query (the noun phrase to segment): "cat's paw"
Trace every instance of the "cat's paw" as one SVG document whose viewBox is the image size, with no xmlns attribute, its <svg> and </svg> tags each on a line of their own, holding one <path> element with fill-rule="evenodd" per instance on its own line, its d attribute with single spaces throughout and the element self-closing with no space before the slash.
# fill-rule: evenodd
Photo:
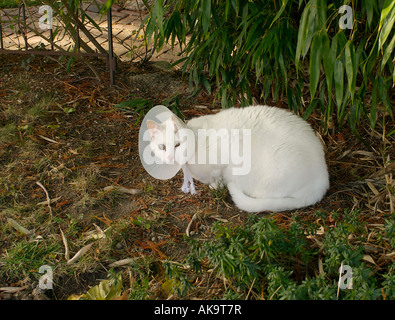
<svg viewBox="0 0 395 320">
<path fill-rule="evenodd" d="M 189 186 L 187 185 L 189 184 L 183 184 L 181 189 L 183 189 L 181 190 L 185 193 L 189 193 L 191 191 Z"/>
<path fill-rule="evenodd" d="M 193 195 L 197 194 L 197 192 L 195 188 L 194 183 L 191 183 L 190 193 Z"/>
</svg>

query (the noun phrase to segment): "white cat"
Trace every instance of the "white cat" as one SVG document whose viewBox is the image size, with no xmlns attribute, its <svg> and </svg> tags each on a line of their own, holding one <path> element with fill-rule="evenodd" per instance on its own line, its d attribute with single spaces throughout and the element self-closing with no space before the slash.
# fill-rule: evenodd
<svg viewBox="0 0 395 320">
<path fill-rule="evenodd" d="M 158 157 L 179 163 L 184 171 L 183 191 L 195 193 L 192 177 L 215 188 L 220 184 L 226 185 L 234 202 L 239 209 L 250 212 L 291 210 L 311 205 L 321 200 L 329 186 L 329 178 L 322 144 L 308 123 L 290 112 L 280 108 L 265 106 L 252 106 L 243 108 L 230 108 L 213 115 L 207 115 L 189 120 L 186 125 L 174 117 L 161 124 L 147 119 L 147 126 L 151 135 L 151 148 Z M 196 139 L 192 141 L 183 134 L 184 129 L 189 130 Z M 165 133 L 166 127 L 171 129 L 171 135 Z"/>
</svg>

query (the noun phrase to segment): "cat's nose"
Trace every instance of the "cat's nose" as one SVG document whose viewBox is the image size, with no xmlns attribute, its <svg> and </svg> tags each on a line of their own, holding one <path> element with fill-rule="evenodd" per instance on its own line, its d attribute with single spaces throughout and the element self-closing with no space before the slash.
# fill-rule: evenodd
<svg viewBox="0 0 395 320">
<path fill-rule="evenodd" d="M 167 158 L 167 163 L 173 164 L 174 162 L 174 156 L 172 155 L 168 155 Z"/>
</svg>

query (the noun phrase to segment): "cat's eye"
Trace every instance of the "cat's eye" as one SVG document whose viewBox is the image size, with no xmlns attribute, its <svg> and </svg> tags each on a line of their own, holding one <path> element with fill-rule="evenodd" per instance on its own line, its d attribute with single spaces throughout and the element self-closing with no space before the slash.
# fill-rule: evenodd
<svg viewBox="0 0 395 320">
<path fill-rule="evenodd" d="M 175 143 L 175 148 L 176 148 L 180 146 L 180 142 L 179 141 L 176 145 Z"/>
<path fill-rule="evenodd" d="M 157 147 L 159 147 L 159 150 L 164 151 L 166 151 L 166 146 L 163 144 L 161 144 Z"/>
</svg>

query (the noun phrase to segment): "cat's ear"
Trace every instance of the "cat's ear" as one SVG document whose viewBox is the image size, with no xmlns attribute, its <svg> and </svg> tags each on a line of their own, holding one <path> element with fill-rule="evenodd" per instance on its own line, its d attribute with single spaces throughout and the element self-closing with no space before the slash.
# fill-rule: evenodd
<svg viewBox="0 0 395 320">
<path fill-rule="evenodd" d="M 159 133 L 161 128 L 160 129 L 160 124 L 159 124 L 152 120 L 147 120 L 146 123 L 148 129 L 151 136 L 152 137 L 156 136 L 154 135 L 158 133 Z"/>
<path fill-rule="evenodd" d="M 178 130 L 178 129 L 185 128 L 186 126 L 186 124 L 179 119 L 179 118 L 174 115 L 171 115 L 171 119 L 174 125 L 174 130 L 175 134 Z"/>
<path fill-rule="evenodd" d="M 176 133 L 177 133 L 178 130 L 177 121 L 173 115 L 171 115 L 171 123 L 173 127 L 173 132 Z"/>
</svg>

